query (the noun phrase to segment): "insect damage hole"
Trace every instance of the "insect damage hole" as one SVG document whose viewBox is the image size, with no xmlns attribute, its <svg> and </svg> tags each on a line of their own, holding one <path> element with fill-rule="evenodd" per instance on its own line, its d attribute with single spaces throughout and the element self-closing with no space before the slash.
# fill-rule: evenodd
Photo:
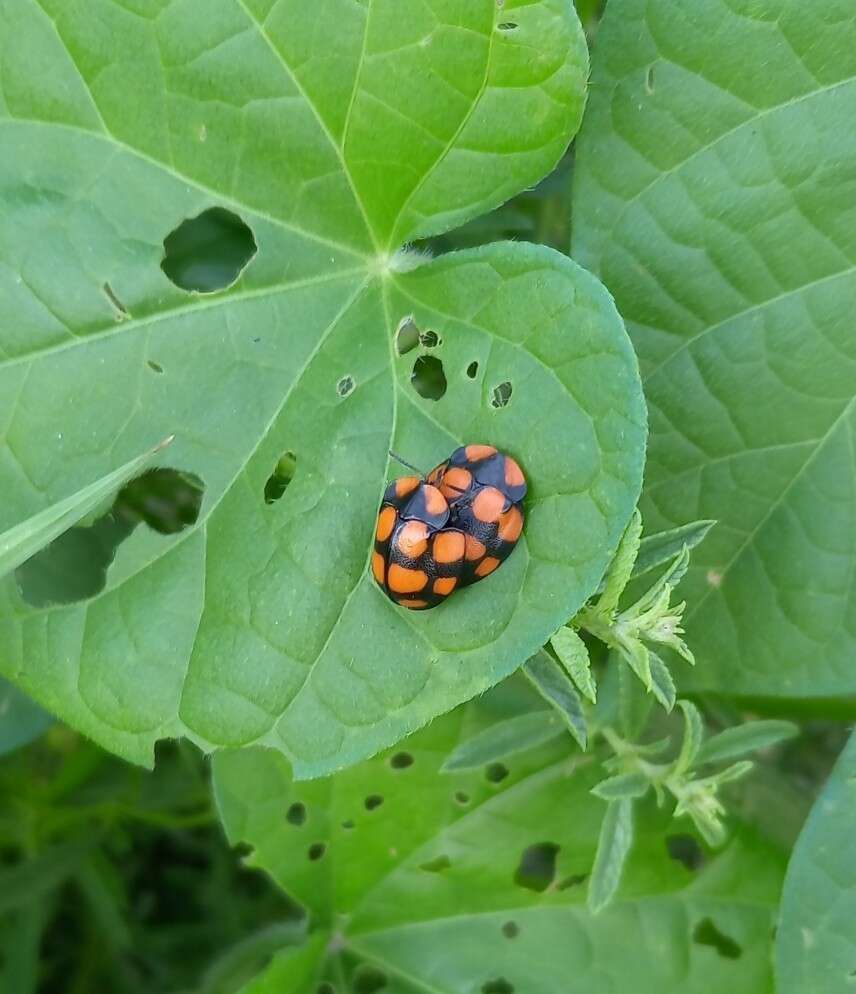
<svg viewBox="0 0 856 994">
<path fill-rule="evenodd" d="M 414 762 L 413 756 L 407 752 L 398 752 L 391 757 L 389 761 L 391 768 L 398 770 L 405 769 L 411 766 Z"/>
<path fill-rule="evenodd" d="M 279 459 L 272 473 L 266 482 L 264 489 L 264 502 L 269 505 L 274 503 L 282 497 L 293 478 L 296 471 L 297 458 L 294 452 L 288 450 Z"/>
<path fill-rule="evenodd" d="M 349 375 L 345 375 L 337 382 L 336 391 L 339 396 L 343 398 L 348 396 L 353 391 L 355 384 L 353 377 Z"/>
<path fill-rule="evenodd" d="M 294 802 L 288 809 L 286 813 L 286 819 L 289 824 L 296 826 L 300 826 L 304 824 L 306 819 L 306 808 L 304 804 L 300 802 Z"/>
<path fill-rule="evenodd" d="M 546 890 L 553 882 L 556 872 L 556 859 L 561 847 L 558 844 L 551 842 L 542 842 L 533 845 L 524 850 L 514 876 L 515 885 L 540 893 Z"/>
<path fill-rule="evenodd" d="M 361 964 L 354 972 L 352 982 L 354 994 L 377 994 L 389 985 L 387 975 L 381 970 L 369 964 Z"/>
<path fill-rule="evenodd" d="M 365 808 L 370 811 L 380 807 L 383 803 L 383 796 L 374 794 L 376 795 L 370 795 L 365 798 L 364 803 Z"/>
<path fill-rule="evenodd" d="M 648 67 L 646 74 L 645 85 L 646 92 L 650 95 L 654 93 L 655 75 L 655 69 L 654 64 Z"/>
<path fill-rule="evenodd" d="M 504 32 L 511 32 L 517 29 L 519 25 L 515 22 L 508 21 L 497 24 L 497 30 Z"/>
<path fill-rule="evenodd" d="M 677 834 L 666 837 L 665 845 L 670 858 L 683 864 L 688 871 L 697 871 L 704 864 L 704 853 L 698 842 L 693 836 L 686 834 Z"/>
<path fill-rule="evenodd" d="M 73 526 L 19 566 L 14 574 L 23 599 L 36 608 L 53 604 L 69 604 L 86 600 L 99 594 L 106 586 L 108 570 L 115 558 L 119 547 L 142 523 L 159 534 L 174 535 L 195 524 L 199 515 L 205 488 L 202 479 L 191 473 L 169 468 L 156 468 L 147 471 L 120 489 L 110 510 L 89 524 Z"/>
<path fill-rule="evenodd" d="M 439 336 L 434 330 L 428 330 L 420 334 L 419 339 L 422 346 L 429 349 L 437 347 L 442 342 Z"/>
<path fill-rule="evenodd" d="M 319 843 L 313 843 L 309 848 L 307 852 L 308 859 L 311 861 L 318 861 L 323 857 L 327 849 L 326 844 L 318 842 Z"/>
<path fill-rule="evenodd" d="M 520 931 L 518 924 L 514 921 L 507 921 L 502 926 L 501 930 L 504 937 L 508 939 L 514 939 L 519 935 Z"/>
<path fill-rule="evenodd" d="M 402 356 L 411 351 L 418 346 L 420 339 L 420 331 L 412 316 L 407 316 L 400 321 L 395 336 L 395 341 L 397 353 Z"/>
<path fill-rule="evenodd" d="M 694 942 L 700 945 L 708 946 L 716 950 L 721 957 L 728 959 L 738 959 L 743 953 L 742 947 L 732 938 L 718 928 L 711 918 L 707 917 L 699 922 L 695 928 L 692 937 Z"/>
<path fill-rule="evenodd" d="M 479 365 L 478 361 L 473 360 L 467 367 L 466 372 L 467 377 L 471 379 L 475 379 L 478 373 Z"/>
<path fill-rule="evenodd" d="M 509 769 L 503 764 L 499 762 L 495 762 L 488 765 L 485 770 L 485 777 L 490 783 L 497 784 L 503 781 L 509 774 Z"/>
<path fill-rule="evenodd" d="M 501 977 L 487 981 L 481 988 L 482 994 L 514 994 L 515 987 L 509 981 Z"/>
<path fill-rule="evenodd" d="M 512 384 L 508 381 L 504 381 L 496 386 L 492 391 L 491 406 L 498 409 L 507 406 L 510 400 L 512 393 Z"/>
<path fill-rule="evenodd" d="M 419 865 L 419 869 L 425 872 L 434 873 L 439 873 L 451 867 L 451 860 L 447 855 L 442 854 Z"/>
<path fill-rule="evenodd" d="M 147 364 L 150 369 L 154 372 L 161 375 L 164 371 L 163 367 L 158 363 L 152 360 L 147 360 Z"/>
<path fill-rule="evenodd" d="M 447 383 L 441 360 L 434 356 L 423 355 L 416 359 L 411 376 L 411 381 L 416 391 L 422 398 L 437 401 L 446 393 Z"/>
<path fill-rule="evenodd" d="M 183 290 L 208 294 L 224 289 L 234 284 L 258 250 L 252 230 L 237 214 L 219 207 L 206 209 L 194 218 L 185 219 L 163 239 L 164 256 L 161 262 L 161 268 L 170 281 Z"/>
</svg>

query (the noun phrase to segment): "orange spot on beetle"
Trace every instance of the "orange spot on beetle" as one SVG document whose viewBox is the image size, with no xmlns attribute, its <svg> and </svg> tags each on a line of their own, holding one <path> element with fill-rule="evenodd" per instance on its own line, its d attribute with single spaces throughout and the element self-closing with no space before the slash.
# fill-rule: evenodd
<svg viewBox="0 0 856 994">
<path fill-rule="evenodd" d="M 433 591 L 439 595 L 446 596 L 453 591 L 458 581 L 456 577 L 443 577 L 435 580 L 433 586 Z"/>
<path fill-rule="evenodd" d="M 420 478 L 415 476 L 406 476 L 396 480 L 395 488 L 396 496 L 402 498 L 416 489 L 420 482 Z"/>
<path fill-rule="evenodd" d="M 390 589 L 397 593 L 412 593 L 422 590 L 428 582 L 428 574 L 421 570 L 411 569 L 392 563 L 389 568 L 387 582 Z"/>
<path fill-rule="evenodd" d="M 482 522 L 489 523 L 497 521 L 503 512 L 506 502 L 506 498 L 500 491 L 493 487 L 484 487 L 477 494 L 472 505 L 474 515 Z"/>
<path fill-rule="evenodd" d="M 470 561 L 481 559 L 486 554 L 486 547 L 481 541 L 467 533 L 465 547 L 466 559 Z"/>
<path fill-rule="evenodd" d="M 511 487 L 518 487 L 525 484 L 525 478 L 519 465 L 512 457 L 505 456 L 505 481 Z"/>
<path fill-rule="evenodd" d="M 458 561 L 463 557 L 465 549 L 465 538 L 463 533 L 454 530 L 438 532 L 435 537 L 432 551 L 434 559 L 437 563 L 449 563 Z"/>
<path fill-rule="evenodd" d="M 376 580 L 380 585 L 384 585 L 385 573 L 385 564 L 383 556 L 377 552 L 373 552 L 372 557 L 372 571 Z"/>
<path fill-rule="evenodd" d="M 425 503 L 427 512 L 432 515 L 442 515 L 448 508 L 447 502 L 440 491 L 435 487 L 427 484 L 424 488 Z"/>
<path fill-rule="evenodd" d="M 380 511 L 377 522 L 376 537 L 378 541 L 385 542 L 389 537 L 392 532 L 397 516 L 396 510 L 392 507 L 387 505 Z"/>
<path fill-rule="evenodd" d="M 523 525 L 523 517 L 520 511 L 517 507 L 512 506 L 507 512 L 500 517 L 498 536 L 501 540 L 509 542 L 516 542 L 520 535 Z"/>
<path fill-rule="evenodd" d="M 406 523 L 397 534 L 396 541 L 398 548 L 404 556 L 414 559 L 422 555 L 426 549 L 429 532 L 426 524 L 422 521 L 414 520 Z"/>
<path fill-rule="evenodd" d="M 475 568 L 475 574 L 480 577 L 483 577 L 488 575 L 496 569 L 500 564 L 500 560 L 493 557 L 487 557 Z"/>
<path fill-rule="evenodd" d="M 444 474 L 440 488 L 445 497 L 453 500 L 459 497 L 468 491 L 472 483 L 472 474 L 464 468 L 452 467 Z"/>
<path fill-rule="evenodd" d="M 483 460 L 496 453 L 497 449 L 494 446 L 474 444 L 466 446 L 465 451 L 466 458 L 470 461 L 474 462 Z"/>
<path fill-rule="evenodd" d="M 417 599 L 406 600 L 402 599 L 395 602 L 400 606 L 411 609 L 422 609 L 430 606 L 429 602 L 424 600 Z"/>
</svg>

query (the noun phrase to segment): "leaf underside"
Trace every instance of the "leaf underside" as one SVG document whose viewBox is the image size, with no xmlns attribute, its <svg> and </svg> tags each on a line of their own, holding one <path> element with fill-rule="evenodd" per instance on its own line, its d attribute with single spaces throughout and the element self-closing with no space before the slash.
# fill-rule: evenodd
<svg viewBox="0 0 856 994">
<path fill-rule="evenodd" d="M 399 745 L 397 750 L 323 780 L 293 784 L 283 758 L 263 749 L 219 753 L 214 760 L 215 791 L 228 836 L 254 846 L 250 862 L 265 869 L 290 893 L 306 905 L 314 931 L 315 984 L 350 976 L 366 965 L 382 973 L 394 994 L 455 994 L 491 990 L 567 994 L 623 989 L 630 975 L 638 994 L 661 992 L 757 994 L 771 989 L 770 937 L 784 866 L 784 858 L 751 836 L 740 834 L 701 870 L 691 871 L 669 856 L 664 837 L 669 816 L 650 804 L 636 804 L 636 836 L 617 901 L 594 917 L 586 909 L 586 885 L 594 863 L 603 805 L 591 802 L 588 791 L 601 774 L 572 747 L 558 743 L 507 759 L 501 781 L 481 770 L 437 774 L 455 745 L 508 714 L 518 714 L 525 691 L 516 678 L 480 700 L 439 720 Z M 306 969 L 305 955 L 287 952 L 246 990 L 261 994 L 293 990 L 289 984 Z M 705 939 L 709 928 L 729 941 L 731 955 L 720 955 Z"/>
<path fill-rule="evenodd" d="M 677 6 L 669 0 L 611 0 L 598 37 L 590 106 L 579 142 L 574 195 L 574 257 L 598 274 L 613 292 L 640 357 L 652 425 L 642 509 L 651 531 L 705 517 L 720 522 L 696 553 L 685 586 L 689 638 L 700 664 L 680 681 L 685 688 L 761 697 L 852 698 L 856 690 L 853 570 L 856 566 L 856 461 L 852 434 L 856 425 L 856 339 L 852 332 L 852 302 L 856 289 L 856 10 L 850 0 L 695 0 Z"/>
<path fill-rule="evenodd" d="M 580 121 L 587 67 L 585 42 L 569 0 L 518 2 L 471 1 L 237 0 L 164 4 L 161 0 L 0 0 L 0 295 L 0 532 L 105 474 L 170 433 L 169 464 L 202 480 L 206 493 L 197 525 L 174 537 L 139 528 L 118 549 L 103 591 L 86 602 L 35 609 L 10 577 L 0 585 L 0 670 L 65 720 L 124 757 L 150 763 L 157 738 L 186 734 L 206 748 L 264 743 L 286 754 L 299 776 L 317 775 L 359 760 L 508 675 L 572 615 L 599 580 L 638 495 L 646 420 L 634 357 L 611 299 L 598 282 L 560 255 L 534 246 L 498 245 L 429 260 L 399 251 L 405 243 L 463 223 L 534 182 L 555 164 Z M 377 505 L 389 473 L 388 448 L 428 468 L 462 442 L 492 442 L 518 457 L 531 483 L 525 536 L 497 575 L 418 617 L 389 604 L 366 575 Z M 213 207 L 228 208 L 250 227 L 257 252 L 233 286 L 221 294 L 191 295 L 171 284 L 160 267 L 164 238 L 180 222 Z M 394 332 L 406 316 L 435 335 L 448 386 L 440 401 L 423 400 L 409 382 L 415 354 L 399 356 Z M 295 475 L 280 498 L 266 503 L 267 482 L 285 453 L 294 455 Z M 490 403 L 504 382 L 512 391 L 501 408 Z"/>
</svg>

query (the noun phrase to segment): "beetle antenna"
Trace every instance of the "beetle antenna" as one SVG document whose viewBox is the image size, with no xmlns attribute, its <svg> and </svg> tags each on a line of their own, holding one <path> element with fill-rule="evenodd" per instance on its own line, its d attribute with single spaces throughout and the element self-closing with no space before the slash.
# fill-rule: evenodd
<svg viewBox="0 0 856 994">
<path fill-rule="evenodd" d="M 388 455 L 407 468 L 412 470 L 418 474 L 423 480 L 426 475 L 417 467 L 403 459 L 391 450 L 388 450 Z"/>
</svg>

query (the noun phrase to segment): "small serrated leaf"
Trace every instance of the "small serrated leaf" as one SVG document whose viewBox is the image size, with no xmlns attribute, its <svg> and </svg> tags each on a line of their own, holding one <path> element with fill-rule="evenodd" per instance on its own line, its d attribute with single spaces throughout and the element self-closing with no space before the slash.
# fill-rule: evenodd
<svg viewBox="0 0 856 994">
<path fill-rule="evenodd" d="M 597 693 L 596 685 L 591 672 L 591 664 L 586 644 L 573 628 L 563 626 L 551 638 L 550 643 L 558 658 L 581 693 L 592 703 L 596 703 Z"/>
<path fill-rule="evenodd" d="M 683 699 L 676 702 L 683 712 L 684 720 L 684 734 L 679 754 L 675 763 L 675 772 L 679 774 L 687 771 L 692 765 L 701 747 L 704 731 L 704 727 L 700 713 L 695 705 L 690 701 Z"/>
<path fill-rule="evenodd" d="M 592 875 L 589 884 L 587 900 L 589 910 L 593 915 L 604 909 L 612 900 L 619 886 L 627 856 L 631 848 L 633 835 L 632 801 L 627 798 L 610 802 L 603 820 L 601 827 Z"/>
<path fill-rule="evenodd" d="M 624 533 L 605 577 L 603 592 L 596 605 L 598 613 L 608 616 L 612 614 L 617 607 L 620 598 L 631 576 L 640 545 L 642 526 L 642 518 L 637 508 L 633 514 Z"/>
<path fill-rule="evenodd" d="M 563 719 L 572 735 L 583 750 L 587 749 L 588 728 L 581 700 L 569 678 L 554 659 L 541 648 L 523 667 L 523 671 L 541 695 L 553 705 Z"/>
<path fill-rule="evenodd" d="M 565 725 L 560 719 L 554 708 L 548 711 L 536 711 L 515 716 L 496 723 L 460 745 L 451 753 L 440 769 L 444 773 L 475 768 L 548 742 L 566 731 Z"/>
<path fill-rule="evenodd" d="M 726 729 L 712 736 L 703 743 L 696 758 L 696 765 L 716 762 L 732 758 L 769 747 L 798 735 L 799 727 L 791 722 L 782 720 L 757 720 Z"/>
<path fill-rule="evenodd" d="M 650 779 L 640 772 L 629 772 L 608 778 L 600 782 L 592 788 L 591 793 L 604 800 L 611 801 L 626 798 L 633 799 L 642 797 L 651 786 Z"/>
<path fill-rule="evenodd" d="M 652 684 L 651 685 L 652 692 L 657 700 L 669 714 L 673 710 L 676 700 L 676 687 L 670 671 L 667 665 L 658 654 L 649 649 L 649 658 Z"/>
<path fill-rule="evenodd" d="M 692 522 L 682 526 L 642 538 L 633 571 L 633 578 L 638 577 L 668 562 L 681 553 L 683 547 L 690 551 L 701 543 L 715 524 L 716 520 L 706 519 Z"/>
<path fill-rule="evenodd" d="M 628 638 L 622 641 L 619 650 L 623 658 L 648 691 L 652 690 L 652 681 L 650 661 L 650 651 L 641 641 L 635 638 Z"/>
</svg>

